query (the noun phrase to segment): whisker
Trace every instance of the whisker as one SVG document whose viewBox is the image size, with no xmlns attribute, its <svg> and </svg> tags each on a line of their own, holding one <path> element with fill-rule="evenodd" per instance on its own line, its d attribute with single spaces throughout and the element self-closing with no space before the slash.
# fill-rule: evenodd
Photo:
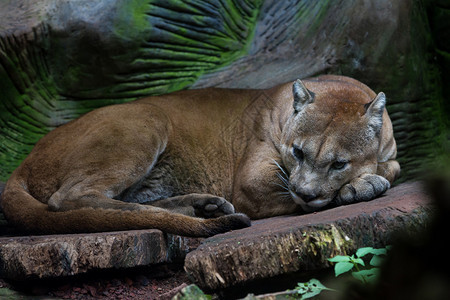
<svg viewBox="0 0 450 300">
<path fill-rule="evenodd" d="M 280 180 L 287 186 L 288 186 L 288 180 L 281 175 L 281 174 L 277 172 L 277 175 Z"/>
<path fill-rule="evenodd" d="M 277 192 L 277 196 L 278 194 L 281 199 L 292 199 L 292 197 L 290 193 L 289 184 L 289 179 L 288 181 L 289 176 L 283 167 L 274 159 L 272 159 L 272 160 L 274 164 L 281 172 L 276 172 L 277 177 L 281 180 L 282 184 L 276 183 L 272 183 L 283 189 L 285 191 L 281 191 Z"/>
<path fill-rule="evenodd" d="M 277 196 L 281 199 L 286 199 L 291 200 L 292 198 L 289 193 L 289 195 L 288 195 L 280 194 Z"/>
<path fill-rule="evenodd" d="M 281 167 L 281 165 L 274 159 L 271 160 L 274 162 L 274 163 L 282 172 L 286 177 L 287 179 L 289 176 L 283 167 Z"/>
<path fill-rule="evenodd" d="M 283 185 L 276 183 L 272 183 L 278 186 L 287 191 L 289 191 L 289 188 Z"/>
<path fill-rule="evenodd" d="M 277 192 L 277 194 L 284 195 L 289 195 L 290 196 L 291 195 L 290 192 L 285 192 L 279 191 L 281 192 Z"/>
</svg>

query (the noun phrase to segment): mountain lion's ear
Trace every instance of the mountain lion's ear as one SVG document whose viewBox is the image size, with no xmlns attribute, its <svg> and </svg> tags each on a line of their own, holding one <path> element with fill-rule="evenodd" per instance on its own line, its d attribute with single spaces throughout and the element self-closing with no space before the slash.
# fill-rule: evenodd
<svg viewBox="0 0 450 300">
<path fill-rule="evenodd" d="M 368 119 L 368 124 L 375 132 L 377 134 L 379 133 L 382 127 L 383 122 L 382 118 L 386 103 L 386 98 L 384 93 L 380 92 L 370 103 L 365 104 L 366 111 L 365 115 Z"/>
<path fill-rule="evenodd" d="M 293 90 L 294 102 L 293 106 L 296 113 L 297 113 L 303 109 L 306 105 L 312 103 L 314 100 L 314 94 L 308 90 L 300 79 L 298 79 L 294 82 L 293 86 Z"/>
</svg>

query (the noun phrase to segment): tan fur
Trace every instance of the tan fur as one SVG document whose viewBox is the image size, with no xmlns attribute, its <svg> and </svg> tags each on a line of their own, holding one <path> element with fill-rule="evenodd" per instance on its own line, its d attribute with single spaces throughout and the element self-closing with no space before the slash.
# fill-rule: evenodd
<svg viewBox="0 0 450 300">
<path fill-rule="evenodd" d="M 206 236 L 251 225 L 246 215 L 234 213 L 234 208 L 254 219 L 317 209 L 333 201 L 339 204 L 370 200 L 386 190 L 399 173 L 400 167 L 395 160 L 396 148 L 391 123 L 383 105 L 382 126 L 378 131 L 367 125 L 378 120 L 367 116 L 373 111 L 376 115 L 376 105 L 363 107 L 378 95 L 358 81 L 346 77 L 324 76 L 293 84 L 289 83 L 266 90 L 205 89 L 184 91 L 162 96 L 145 98 L 131 103 L 106 107 L 95 110 L 51 132 L 39 141 L 31 153 L 15 171 L 7 183 L 2 198 L 2 208 L 8 220 L 22 230 L 35 233 L 85 232 L 151 228 L 158 228 L 167 232 L 196 236 Z M 342 174 L 330 170 L 338 158 L 348 161 Z M 305 159 L 299 160 L 293 153 L 293 145 L 301 146 Z M 301 106 L 302 92 L 314 101 Z"/>
</svg>

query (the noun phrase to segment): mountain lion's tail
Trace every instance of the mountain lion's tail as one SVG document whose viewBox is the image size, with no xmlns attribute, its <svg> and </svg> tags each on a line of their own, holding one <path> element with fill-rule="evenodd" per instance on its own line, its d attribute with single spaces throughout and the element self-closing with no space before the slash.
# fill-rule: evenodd
<svg viewBox="0 0 450 300">
<path fill-rule="evenodd" d="M 248 217 L 242 214 L 234 214 L 211 219 L 196 218 L 161 210 L 150 206 L 148 210 L 128 211 L 109 209 L 101 209 L 85 208 L 60 212 L 49 211 L 47 205 L 37 200 L 29 193 L 25 182 L 19 179 L 13 174 L 7 183 L 1 197 L 1 206 L 4 214 L 9 223 L 19 229 L 30 234 L 48 234 L 98 232 L 140 229 L 159 229 L 165 232 L 186 236 L 204 237 L 250 226 L 250 221 Z"/>
</svg>

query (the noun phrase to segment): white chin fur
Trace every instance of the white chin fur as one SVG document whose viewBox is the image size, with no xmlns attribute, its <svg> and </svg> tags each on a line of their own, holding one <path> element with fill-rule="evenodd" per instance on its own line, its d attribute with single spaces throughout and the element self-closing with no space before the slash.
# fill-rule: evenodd
<svg viewBox="0 0 450 300">
<path fill-rule="evenodd" d="M 307 212 L 311 212 L 316 210 L 328 204 L 329 202 L 328 200 L 324 199 L 319 199 L 311 201 L 307 203 L 294 192 L 293 191 L 289 191 L 295 203 L 301 206 L 303 210 Z"/>
<path fill-rule="evenodd" d="M 315 208 L 320 208 L 328 204 L 329 202 L 328 200 L 324 199 L 316 199 L 318 200 L 314 200 L 307 203 L 308 206 Z"/>
</svg>

